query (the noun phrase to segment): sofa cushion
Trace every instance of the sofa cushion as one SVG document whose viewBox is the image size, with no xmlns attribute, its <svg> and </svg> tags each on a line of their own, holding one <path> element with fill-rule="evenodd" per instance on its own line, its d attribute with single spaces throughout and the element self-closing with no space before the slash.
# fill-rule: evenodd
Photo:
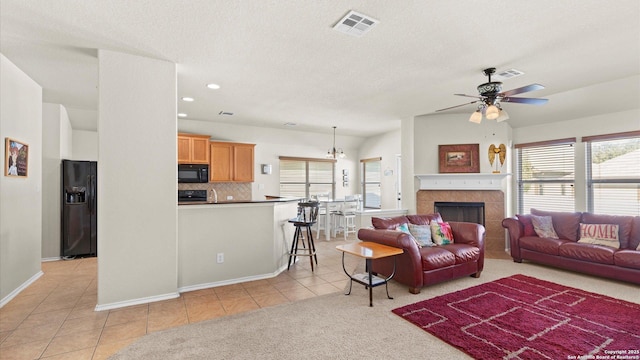
<svg viewBox="0 0 640 360">
<path fill-rule="evenodd" d="M 531 214 L 541 216 L 551 216 L 552 218 L 554 229 L 560 239 L 565 239 L 574 241 L 578 241 L 579 231 L 579 225 L 582 213 L 578 212 L 556 212 L 539 210 L 532 208 L 531 210 Z"/>
<path fill-rule="evenodd" d="M 554 229 L 552 218 L 549 216 L 541 216 L 531 215 L 531 219 L 534 229 L 535 233 L 540 237 L 549 238 L 559 238 L 557 234 Z"/>
<path fill-rule="evenodd" d="M 620 250 L 615 252 L 614 257 L 614 261 L 615 265 L 635 269 L 640 269 L 640 251 L 630 250 Z"/>
<path fill-rule="evenodd" d="M 372 224 L 375 229 L 382 229 L 393 230 L 400 225 L 404 223 L 408 223 L 410 221 L 404 216 L 397 216 L 395 217 L 372 217 Z"/>
<path fill-rule="evenodd" d="M 569 242 L 568 240 L 535 237 L 524 237 L 520 238 L 519 242 L 521 248 L 542 253 L 558 256 L 559 254 L 559 247 L 563 244 Z"/>
<path fill-rule="evenodd" d="M 409 222 L 408 227 L 410 232 L 413 236 L 418 244 L 421 246 L 433 246 L 435 245 L 432 240 L 431 231 L 429 225 L 416 225 Z"/>
<path fill-rule="evenodd" d="M 571 242 L 567 242 L 559 247 L 559 255 L 564 257 L 597 263 L 614 265 L 614 255 L 617 250 L 611 247 Z"/>
<path fill-rule="evenodd" d="M 432 270 L 454 265 L 456 264 L 456 256 L 451 252 L 442 247 L 425 247 L 420 249 L 423 272 L 424 271 Z"/>
<path fill-rule="evenodd" d="M 632 220 L 632 228 L 630 234 L 629 243 L 627 247 L 625 248 L 629 249 L 633 249 L 640 250 L 640 216 L 635 216 Z"/>
<path fill-rule="evenodd" d="M 619 226 L 616 224 L 586 224 L 580 223 L 580 238 L 579 243 L 583 243 L 600 245 L 612 247 L 616 249 L 620 248 L 619 236 Z"/>
<path fill-rule="evenodd" d="M 433 213 L 431 214 L 406 215 L 406 217 L 409 221 L 410 223 L 418 225 L 428 225 L 433 221 L 439 222 L 443 222 L 440 213 Z"/>
<path fill-rule="evenodd" d="M 531 216 L 532 215 L 516 215 L 518 219 L 519 222 L 523 225 L 524 231 L 522 236 L 535 236 L 538 234 L 536 234 L 532 223 Z"/>
<path fill-rule="evenodd" d="M 432 238 L 434 242 L 438 245 L 443 245 L 450 244 L 454 243 L 454 240 L 452 230 L 450 224 L 446 222 L 440 222 L 432 221 L 430 225 L 431 229 Z"/>
<path fill-rule="evenodd" d="M 465 244 L 451 244 L 447 245 L 444 245 L 441 247 L 454 254 L 456 259 L 456 264 L 459 264 L 478 260 L 480 256 L 480 249 L 474 246 L 469 245 Z"/>
<path fill-rule="evenodd" d="M 581 223 L 590 224 L 614 224 L 618 225 L 619 229 L 618 236 L 620 244 L 620 248 L 624 249 L 628 248 L 633 224 L 633 216 L 627 216 L 603 215 L 588 213 L 583 213 Z"/>
</svg>

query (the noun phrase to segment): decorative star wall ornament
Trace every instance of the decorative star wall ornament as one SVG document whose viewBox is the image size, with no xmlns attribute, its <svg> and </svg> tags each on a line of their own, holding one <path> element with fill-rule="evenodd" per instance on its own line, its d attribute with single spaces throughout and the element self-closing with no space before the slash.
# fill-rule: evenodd
<svg viewBox="0 0 640 360">
<path fill-rule="evenodd" d="M 500 167 L 502 167 L 505 161 L 506 157 L 506 152 L 507 150 L 505 145 L 501 144 L 498 146 L 491 144 L 489 147 L 488 154 L 490 163 L 493 167 L 494 162 L 496 163 L 495 169 L 492 173 L 500 173 L 500 170 L 498 170 L 498 162 L 495 161 L 496 156 L 500 157 L 499 158 Z"/>
</svg>

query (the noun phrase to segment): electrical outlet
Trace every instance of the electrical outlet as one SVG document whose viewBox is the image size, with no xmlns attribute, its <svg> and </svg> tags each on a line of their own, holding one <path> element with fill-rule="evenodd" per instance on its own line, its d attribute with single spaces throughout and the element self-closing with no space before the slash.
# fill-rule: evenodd
<svg viewBox="0 0 640 360">
<path fill-rule="evenodd" d="M 231 195 L 229 195 L 225 198 L 228 200 L 233 200 L 233 196 Z"/>
<path fill-rule="evenodd" d="M 218 253 L 217 256 L 217 263 L 219 263 L 219 264 L 224 262 L 224 253 Z"/>
</svg>

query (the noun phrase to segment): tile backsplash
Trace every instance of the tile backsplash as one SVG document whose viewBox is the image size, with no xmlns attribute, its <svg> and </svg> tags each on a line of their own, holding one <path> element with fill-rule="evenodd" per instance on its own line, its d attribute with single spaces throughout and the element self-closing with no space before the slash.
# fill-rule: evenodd
<svg viewBox="0 0 640 360">
<path fill-rule="evenodd" d="M 215 189 L 218 195 L 218 200 L 221 201 L 227 200 L 227 196 L 232 196 L 233 200 L 248 201 L 252 201 L 252 188 L 251 183 L 178 183 L 178 190 L 206 190 L 210 197 L 211 195 L 211 188 Z"/>
</svg>

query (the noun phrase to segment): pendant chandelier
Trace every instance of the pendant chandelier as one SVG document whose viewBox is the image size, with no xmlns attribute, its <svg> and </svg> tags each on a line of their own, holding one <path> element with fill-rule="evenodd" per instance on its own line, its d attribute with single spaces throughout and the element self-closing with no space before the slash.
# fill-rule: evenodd
<svg viewBox="0 0 640 360">
<path fill-rule="evenodd" d="M 333 126 L 333 147 L 327 151 L 326 158 L 330 158 L 335 159 L 340 158 L 344 158 L 347 156 L 346 155 L 341 148 L 336 149 L 335 140 L 335 136 L 336 126 Z"/>
</svg>

